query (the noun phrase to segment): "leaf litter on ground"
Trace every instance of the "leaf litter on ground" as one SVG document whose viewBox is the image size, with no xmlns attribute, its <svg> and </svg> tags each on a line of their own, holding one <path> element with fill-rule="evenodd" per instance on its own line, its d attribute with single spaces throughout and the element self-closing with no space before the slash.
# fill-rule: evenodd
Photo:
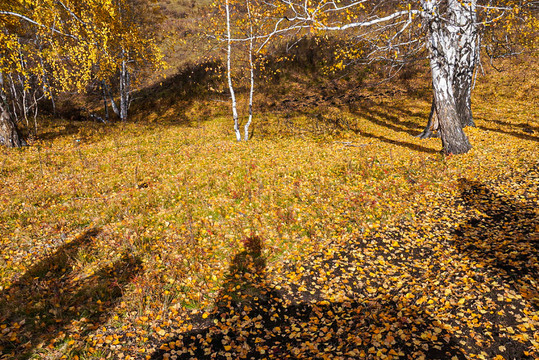
<svg viewBox="0 0 539 360">
<path fill-rule="evenodd" d="M 282 136 L 280 119 L 274 118 L 264 136 L 242 145 L 232 142 L 228 119 L 217 118 L 195 126 L 145 123 L 102 126 L 83 124 L 75 133 L 44 140 L 20 151 L 5 151 L 1 154 L 0 235 L 0 342 L 2 358 L 138 359 L 283 358 L 534 359 L 538 357 L 538 203 L 537 112 L 525 102 L 508 100 L 501 84 L 490 98 L 474 101 L 477 128 L 465 129 L 475 149 L 461 157 L 443 157 L 437 153 L 440 140 L 419 141 L 408 133 L 419 132 L 430 105 L 421 99 L 388 99 L 369 105 L 376 122 L 357 114 L 345 114 L 356 121 L 351 130 L 339 130 L 327 135 Z M 390 101 L 414 116 L 388 119 Z M 494 97 L 502 113 L 490 106 Z M 398 126 L 383 126 L 388 120 L 399 122 Z M 52 133 L 63 124 L 59 122 L 50 125 Z"/>
</svg>

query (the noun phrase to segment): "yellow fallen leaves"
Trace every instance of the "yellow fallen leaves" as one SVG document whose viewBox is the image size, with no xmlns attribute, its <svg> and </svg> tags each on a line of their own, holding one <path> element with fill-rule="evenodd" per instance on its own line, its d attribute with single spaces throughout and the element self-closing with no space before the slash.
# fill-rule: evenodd
<svg viewBox="0 0 539 360">
<path fill-rule="evenodd" d="M 402 140 L 402 134 L 365 121 L 359 125 L 381 137 L 368 139 L 369 149 L 337 146 L 332 143 L 310 139 L 257 139 L 245 145 L 227 141 L 227 127 L 220 120 L 204 122 L 205 129 L 124 124 L 122 131 L 112 126 L 106 132 L 87 128 L 89 141 L 78 146 L 87 163 L 83 168 L 77 151 L 64 136 L 43 144 L 41 162 L 37 152 L 28 151 L 0 154 L 2 184 L 0 196 L 1 284 L 4 296 L 17 277 L 44 259 L 60 244 L 75 237 L 93 221 L 104 229 L 93 246 L 73 253 L 70 272 L 57 277 L 66 293 L 110 262 L 112 251 L 128 250 L 141 256 L 144 270 L 124 286 L 109 285 L 119 293 L 116 307 L 99 298 L 91 304 L 104 309 L 102 318 L 91 317 L 91 306 L 79 317 L 81 334 L 103 335 L 66 343 L 68 347 L 88 343 L 105 354 L 151 353 L 165 342 L 167 348 L 186 354 L 211 350 L 220 337 L 243 339 L 237 343 L 228 340 L 216 347 L 232 358 L 250 351 L 272 358 L 318 354 L 329 358 L 340 350 L 354 357 L 421 358 L 437 346 L 470 356 L 481 355 L 479 344 L 492 346 L 492 358 L 506 349 L 484 334 L 502 323 L 499 342 L 510 341 L 535 356 L 532 339 L 539 320 L 532 304 L 531 282 L 537 270 L 533 262 L 518 260 L 532 250 L 528 241 L 539 226 L 525 208 L 538 202 L 533 190 L 533 170 L 537 160 L 536 142 L 478 130 L 473 132 L 475 148 L 470 155 L 452 159 L 395 144 L 397 140 L 433 150 L 438 143 Z M 255 232 L 265 241 L 260 251 L 266 266 L 245 261 L 230 293 L 223 294 L 224 283 L 238 254 L 248 250 L 243 240 Z M 22 336 L 40 337 L 43 332 L 17 320 L 0 324 L 15 341 L 28 341 Z M 54 322 L 60 310 L 43 300 L 30 309 Z M 529 232 L 518 235 L 519 225 L 496 209 L 510 208 Z M 211 317 L 211 331 L 193 325 L 193 319 Z M 510 120 L 513 125 L 500 125 L 502 130 L 518 131 L 519 118 Z M 480 184 L 468 183 L 459 189 L 458 178 L 472 179 Z M 190 339 L 201 333 L 205 343 Z M 230 312 L 214 312 L 217 304 Z M 358 143 L 366 138 L 350 134 Z M 446 344 L 457 344 L 458 349 L 447 349 Z M 489 126 L 488 122 L 478 119 L 479 126 Z M 303 295 L 289 290 L 295 286 Z M 191 314 L 192 308 L 206 310 Z M 289 334 L 295 339 L 288 347 Z M 348 341 L 347 334 L 358 336 Z"/>
</svg>

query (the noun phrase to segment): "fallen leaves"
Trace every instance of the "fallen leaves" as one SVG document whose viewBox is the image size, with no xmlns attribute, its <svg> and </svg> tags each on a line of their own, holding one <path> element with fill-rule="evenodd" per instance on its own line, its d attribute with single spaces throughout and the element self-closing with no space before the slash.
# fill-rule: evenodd
<svg viewBox="0 0 539 360">
<path fill-rule="evenodd" d="M 319 139 L 273 138 L 238 144 L 227 140 L 226 125 L 219 119 L 204 123 L 204 129 L 180 127 L 159 128 L 138 124 L 86 129 L 85 141 L 75 148 L 72 139 L 61 137 L 41 144 L 41 155 L 31 148 L 1 155 L 0 234 L 0 339 L 6 359 L 26 355 L 76 358 L 210 358 L 410 358 L 535 358 L 539 341 L 537 235 L 538 186 L 536 141 L 526 139 L 515 140 L 506 134 L 474 130 L 469 133 L 476 148 L 467 156 L 444 158 L 434 153 L 438 143 L 420 142 L 425 152 L 394 144 L 403 134 L 364 121 L 357 124 L 380 138 L 354 137 L 354 144 L 368 141 L 369 147 L 353 147 Z"/>
</svg>

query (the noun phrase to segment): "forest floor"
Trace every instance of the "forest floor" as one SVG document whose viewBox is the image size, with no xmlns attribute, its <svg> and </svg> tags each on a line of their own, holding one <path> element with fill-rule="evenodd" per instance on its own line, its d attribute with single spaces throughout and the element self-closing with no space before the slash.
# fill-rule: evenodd
<svg viewBox="0 0 539 360">
<path fill-rule="evenodd" d="M 367 93 L 321 84 L 319 93 L 309 83 L 261 98 L 266 110 L 255 118 L 254 137 L 250 142 L 236 143 L 221 91 L 190 98 L 185 85 L 171 82 L 150 90 L 133 111 L 149 109 L 134 122 L 105 124 L 51 119 L 27 148 L 0 151 L 0 359 L 73 359 L 270 359 L 539 359 L 539 151 L 539 109 L 532 105 L 539 95 L 535 84 L 538 63 L 531 61 L 522 72 L 488 73 L 477 84 L 472 102 L 477 127 L 465 129 L 474 148 L 463 156 L 441 156 L 439 139 L 421 140 L 413 136 L 421 133 L 430 109 L 428 89 L 375 90 Z"/>
</svg>

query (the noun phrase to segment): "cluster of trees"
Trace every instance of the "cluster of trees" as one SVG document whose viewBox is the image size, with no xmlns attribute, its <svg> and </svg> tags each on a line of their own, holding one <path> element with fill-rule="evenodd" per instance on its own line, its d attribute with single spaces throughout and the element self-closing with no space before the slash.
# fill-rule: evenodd
<svg viewBox="0 0 539 360">
<path fill-rule="evenodd" d="M 238 48 L 246 48 L 245 43 L 249 43 L 246 53 L 251 60 L 254 53 L 260 53 L 272 39 L 293 38 L 309 33 L 343 32 L 357 44 L 356 48 L 341 49 L 341 54 L 348 52 L 347 60 L 352 61 L 360 58 L 368 62 L 379 62 L 389 66 L 400 68 L 421 57 L 428 57 L 432 76 L 433 96 L 431 114 L 424 132 L 420 137 L 441 136 L 444 154 L 463 154 L 472 148 L 462 128 L 474 125 L 471 107 L 471 95 L 476 68 L 483 48 L 492 57 L 514 54 L 514 46 L 536 48 L 539 25 L 539 2 L 519 0 L 287 0 L 268 1 L 259 0 L 219 0 L 217 8 L 220 13 L 226 12 L 226 33 L 217 31 L 216 36 L 227 42 L 229 84 L 231 91 L 234 123 L 238 140 L 240 141 L 237 112 L 230 77 L 231 44 L 238 44 Z M 236 32 L 230 30 L 231 26 L 236 26 Z M 340 62 L 340 67 L 347 65 Z"/>
<path fill-rule="evenodd" d="M 464 154 L 472 147 L 462 128 L 474 125 L 471 107 L 471 94 L 477 66 L 481 52 L 493 57 L 514 52 L 512 45 L 536 48 L 539 25 L 539 1 L 520 0 L 232 0 L 215 0 L 212 38 L 224 43 L 226 51 L 228 83 L 231 99 L 235 133 L 238 141 L 248 140 L 255 80 L 254 64 L 272 43 L 285 41 L 307 35 L 337 32 L 345 35 L 354 46 L 339 50 L 342 61 L 337 65 L 341 68 L 359 59 L 401 69 L 421 57 L 429 59 L 432 78 L 433 95 L 431 115 L 421 137 L 440 136 L 446 154 Z M 23 120 L 30 126 L 29 117 L 36 117 L 39 104 L 46 99 L 54 108 L 54 98 L 57 93 L 69 90 L 83 90 L 90 86 L 101 90 L 107 120 L 109 106 L 121 120 L 126 120 L 134 82 L 142 69 L 153 70 L 164 66 L 154 27 L 160 6 L 156 0 L 5 0 L 0 5 L 0 141 L 9 146 L 20 146 L 22 142 L 14 124 Z M 249 115 L 243 137 L 240 130 L 232 72 L 238 63 L 233 56 L 239 52 L 245 54 L 250 73 Z"/>
<path fill-rule="evenodd" d="M 29 128 L 31 118 L 36 121 L 39 105 L 47 103 L 55 109 L 55 95 L 67 91 L 83 91 L 92 86 L 101 89 L 106 112 L 106 121 L 109 105 L 121 120 L 126 120 L 133 87 L 140 71 L 163 67 L 162 55 L 154 36 L 158 6 L 155 1 L 143 0 L 5 0 L 0 3 L 0 92 L 0 142 L 8 146 L 22 146 L 23 142 L 15 125 L 23 120 Z"/>
</svg>

